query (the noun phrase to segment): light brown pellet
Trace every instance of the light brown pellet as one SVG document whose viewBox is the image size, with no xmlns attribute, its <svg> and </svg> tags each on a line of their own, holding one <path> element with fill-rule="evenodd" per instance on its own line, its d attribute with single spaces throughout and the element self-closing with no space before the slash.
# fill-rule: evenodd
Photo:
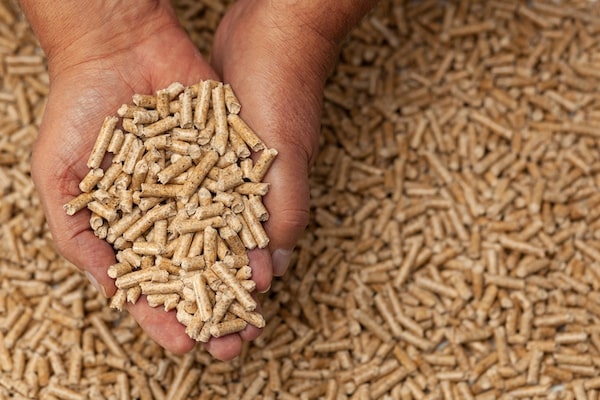
<svg viewBox="0 0 600 400">
<path fill-rule="evenodd" d="M 2 365 L 1 369 L 6 372 L 10 372 L 13 368 L 13 362 L 9 351 L 7 347 L 6 347 L 4 335 L 0 330 L 0 360 L 2 364 Z"/>
<path fill-rule="evenodd" d="M 223 84 L 224 92 L 224 97 L 227 110 L 230 114 L 239 114 L 241 109 L 241 105 L 234 92 L 230 84 Z"/>
<path fill-rule="evenodd" d="M 179 126 L 179 116 L 180 115 L 176 114 L 171 116 L 167 116 L 149 125 L 143 127 L 141 135 L 146 138 L 150 138 L 155 137 L 164 133 L 178 126 Z"/>
<path fill-rule="evenodd" d="M 157 269 L 144 269 L 142 270 L 136 270 L 129 273 L 124 274 L 118 277 L 115 282 L 116 286 L 121 289 L 127 289 L 139 285 L 140 282 L 148 281 L 159 282 L 167 282 L 169 274 L 168 271 L 161 270 Z"/>
<path fill-rule="evenodd" d="M 213 147 L 219 155 L 225 154 L 227 142 L 228 140 L 229 130 L 227 122 L 227 115 L 224 90 L 223 85 L 219 83 L 212 90 L 212 104 L 216 123 L 215 128 L 215 134 L 212 140 Z"/>
<path fill-rule="evenodd" d="M 84 192 L 79 195 L 73 199 L 63 206 L 67 215 L 73 215 L 79 211 L 87 207 L 87 206 L 93 199 L 93 194 Z"/>
<path fill-rule="evenodd" d="M 248 311 L 253 311 L 256 307 L 256 303 L 255 301 L 246 290 L 243 289 L 239 281 L 235 279 L 234 275 L 228 270 L 226 265 L 222 262 L 215 262 L 212 266 L 212 270 L 229 288 L 243 307 Z"/>
<path fill-rule="evenodd" d="M 94 168 L 89 171 L 87 175 L 83 178 L 79 185 L 79 189 L 84 193 L 91 192 L 94 187 L 102 178 L 104 174 L 103 170 L 99 168 Z"/>
<path fill-rule="evenodd" d="M 199 129 L 203 129 L 205 128 L 208 116 L 208 111 L 210 104 L 211 94 L 213 82 L 208 80 L 206 80 L 199 83 L 198 94 L 198 98 L 194 115 L 194 126 Z"/>
<path fill-rule="evenodd" d="M 261 154 L 249 174 L 248 179 L 253 182 L 260 182 L 263 180 L 264 176 L 274 160 L 279 153 L 274 149 L 266 149 L 261 152 Z"/>
<path fill-rule="evenodd" d="M 258 218 L 252 211 L 252 207 L 249 200 L 244 197 L 244 208 L 242 212 L 243 217 L 246 225 L 251 233 L 256 243 L 259 248 L 264 248 L 268 245 L 269 241 L 268 235 L 262 226 Z"/>
<path fill-rule="evenodd" d="M 230 114 L 226 117 L 228 121 L 231 126 L 236 132 L 252 150 L 252 151 L 257 152 L 265 149 L 265 145 L 251 128 L 236 114 Z"/>
<path fill-rule="evenodd" d="M 84 400 L 85 396 L 72 389 L 62 386 L 56 383 L 52 383 L 47 386 L 47 393 L 55 396 L 60 399 L 69 400 Z"/>
<path fill-rule="evenodd" d="M 214 337 L 219 337 L 223 336 L 243 330 L 247 326 L 247 322 L 240 318 L 235 318 L 237 319 L 232 319 L 215 324 L 210 327 L 210 334 Z"/>
<path fill-rule="evenodd" d="M 180 115 L 180 128 L 191 128 L 193 125 L 192 100 L 192 91 L 190 87 L 186 87 L 179 97 L 180 109 L 179 113 Z"/>
<path fill-rule="evenodd" d="M 180 197 L 185 198 L 189 198 L 193 193 L 200 185 L 210 170 L 216 163 L 218 160 L 218 152 L 211 150 L 206 153 L 200 161 L 191 171 L 186 183 L 184 185 Z"/>
<path fill-rule="evenodd" d="M 123 237 L 129 241 L 133 241 L 136 239 L 146 231 L 156 222 L 173 216 L 176 211 L 175 205 L 173 203 L 169 203 L 162 206 L 158 206 L 152 209 L 151 211 L 144 215 L 123 232 Z"/>
<path fill-rule="evenodd" d="M 99 168 L 107 150 L 112 137 L 113 132 L 118 122 L 118 117 L 106 117 L 104 121 L 101 129 L 97 139 L 91 152 L 87 162 L 87 167 L 91 169 Z"/>
<path fill-rule="evenodd" d="M 33 313 L 31 309 L 27 308 L 24 311 L 10 328 L 7 332 L 5 336 L 3 341 L 5 347 L 9 349 L 13 348 L 19 337 L 22 335 L 30 321 Z"/>
<path fill-rule="evenodd" d="M 184 156 L 164 169 L 159 172 L 157 176 L 160 183 L 162 184 L 166 184 L 172 179 L 189 169 L 192 165 L 192 159 L 188 156 Z"/>
</svg>

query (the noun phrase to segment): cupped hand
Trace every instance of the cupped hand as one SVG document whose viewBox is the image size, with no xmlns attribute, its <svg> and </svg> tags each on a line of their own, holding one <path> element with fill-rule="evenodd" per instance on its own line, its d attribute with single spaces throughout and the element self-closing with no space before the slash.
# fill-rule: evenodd
<svg viewBox="0 0 600 400">
<path fill-rule="evenodd" d="M 294 246 L 307 225 L 309 216 L 309 195 L 308 176 L 311 162 L 317 151 L 319 137 L 323 90 L 325 81 L 337 55 L 337 42 L 326 38 L 303 24 L 302 19 L 295 15 L 288 20 L 283 5 L 277 6 L 277 2 L 240 0 L 233 5 L 223 19 L 215 35 L 211 63 L 219 75 L 234 88 L 242 106 L 241 115 L 269 147 L 277 148 L 279 154 L 264 180 L 272 184 L 264 202 L 271 216 L 264 226 L 270 238 L 269 250 L 255 250 L 250 253 L 251 265 L 263 267 L 252 270 L 259 289 L 267 288 L 273 277 L 283 275 L 287 269 Z M 218 348 L 209 342 L 209 349 L 225 358 L 232 356 L 231 349 Z"/>
<path fill-rule="evenodd" d="M 130 103 L 133 93 L 153 93 L 175 81 L 190 85 L 202 79 L 218 77 L 202 58 L 186 34 L 179 26 L 171 9 L 157 11 L 147 23 L 140 22 L 146 31 L 142 32 L 132 26 L 119 35 L 106 35 L 106 42 L 89 45 L 82 40 L 73 42 L 59 51 L 49 52 L 50 92 L 45 113 L 32 158 L 32 175 L 44 207 L 48 223 L 58 250 L 67 259 L 88 274 L 94 285 L 108 297 L 116 291 L 113 280 L 107 276 L 107 267 L 116 262 L 114 252 L 110 245 L 94 236 L 89 225 L 90 214 L 86 209 L 73 216 L 67 216 L 62 206 L 80 193 L 78 184 L 87 172 L 86 161 L 104 119 L 107 115 L 114 115 L 121 104 Z M 142 299 L 137 304 L 128 306 L 129 311 L 149 336 L 169 351 L 180 353 L 192 350 L 195 342 L 186 335 L 184 326 L 177 322 L 174 312 L 166 313 L 160 308 L 152 308 Z M 228 346 L 229 339 L 215 342 L 215 347 Z"/>
</svg>

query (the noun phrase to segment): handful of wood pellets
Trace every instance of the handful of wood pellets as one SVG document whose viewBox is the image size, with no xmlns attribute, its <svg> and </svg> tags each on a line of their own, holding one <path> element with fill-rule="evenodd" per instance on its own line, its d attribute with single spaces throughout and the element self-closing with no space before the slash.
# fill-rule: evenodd
<svg viewBox="0 0 600 400">
<path fill-rule="evenodd" d="M 186 326 L 186 333 L 195 340 L 205 342 L 211 338 L 242 331 L 249 324 L 263 328 L 265 319 L 255 310 L 257 304 L 250 293 L 255 290 L 246 250 L 266 247 L 269 239 L 261 224 L 270 217 L 262 201 L 270 186 L 262 180 L 278 152 L 268 148 L 238 115 L 241 107 L 230 85 L 210 80 L 190 86 L 174 83 L 154 95 L 134 94 L 131 104 L 122 105 L 115 116 L 107 116 L 87 162 L 90 171 L 78 185 L 82 193 L 64 206 L 67 214 L 72 215 L 85 207 L 91 211 L 90 224 L 96 236 L 107 241 L 115 248 L 117 263 L 109 267 L 108 275 L 115 280 L 118 290 L 111 300 L 111 307 L 121 310 L 126 302 L 134 303 L 144 294 L 151 307 L 163 306 L 166 311 L 176 309 L 178 321 Z M 102 170 L 101 164 L 107 155 L 112 158 L 109 168 Z M 261 152 L 254 162 L 250 156 L 254 152 Z"/>
</svg>

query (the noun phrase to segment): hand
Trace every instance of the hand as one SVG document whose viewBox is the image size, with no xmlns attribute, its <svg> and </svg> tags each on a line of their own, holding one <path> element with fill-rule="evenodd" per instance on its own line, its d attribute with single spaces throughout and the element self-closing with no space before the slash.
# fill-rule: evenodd
<svg viewBox="0 0 600 400">
<path fill-rule="evenodd" d="M 211 64 L 224 81 L 231 84 L 242 105 L 241 116 L 260 136 L 268 147 L 276 148 L 279 154 L 264 180 L 272 184 L 264 202 L 271 216 L 264 226 L 271 240 L 268 250 L 255 250 L 250 253 L 253 276 L 259 291 L 269 287 L 273 275 L 282 276 L 287 269 L 293 248 L 307 225 L 309 217 L 309 194 L 308 177 L 310 166 L 317 153 L 324 84 L 337 58 L 339 43 L 351 27 L 375 4 L 374 0 L 349 2 L 325 1 L 282 2 L 238 0 L 229 10 L 220 24 L 215 35 Z M 231 347 L 217 347 L 217 343 L 209 342 L 209 349 L 220 358 L 228 359 L 237 354 L 242 344 L 236 338 L 231 338 Z"/>
<path fill-rule="evenodd" d="M 114 252 L 110 245 L 94 236 L 89 226 L 89 212 L 83 211 L 68 217 L 61 206 L 79 194 L 78 183 L 87 172 L 86 161 L 105 116 L 114 115 L 121 104 L 130 102 L 133 93 L 152 93 L 176 80 L 190 85 L 202 79 L 216 78 L 216 74 L 202 58 L 186 34 L 181 29 L 171 10 L 167 8 L 146 15 L 147 21 L 138 20 L 125 31 L 115 35 L 115 24 L 103 24 L 97 29 L 110 29 L 113 35 L 90 31 L 79 40 L 63 45 L 61 51 L 48 51 L 51 87 L 46 110 L 32 158 L 32 175 L 43 204 L 50 229 L 59 252 L 71 262 L 87 273 L 105 295 L 111 296 L 115 291 L 114 281 L 107 276 L 107 267 L 115 262 Z M 160 308 L 150 308 L 143 298 L 137 304 L 128 306 L 129 311 L 148 335 L 166 349 L 178 353 L 189 351 L 196 343 L 185 334 L 185 327 L 177 322 L 174 311 L 167 314 Z M 105 42 L 90 40 L 96 33 L 105 38 Z"/>
<path fill-rule="evenodd" d="M 303 43 L 296 44 L 286 36 L 291 33 L 279 30 L 271 20 L 270 9 L 260 2 L 237 1 L 225 16 L 216 33 L 211 62 L 224 81 L 231 84 L 242 105 L 241 116 L 258 134 L 268 146 L 277 149 L 279 154 L 264 180 L 272 184 L 264 202 L 271 216 L 264 226 L 270 238 L 269 249 L 250 251 L 250 256 L 254 279 L 259 291 L 267 289 L 270 285 L 273 275 L 281 276 L 287 268 L 293 248 L 308 223 L 309 213 L 309 197 L 308 176 L 310 163 L 316 152 L 319 134 L 323 87 L 328 71 L 327 66 L 331 64 L 336 54 L 333 46 L 310 58 Z M 207 346 L 217 358 L 228 359 L 236 355 L 242 347 L 238 337 L 231 337 L 229 347 L 221 346 L 211 340 Z"/>
</svg>

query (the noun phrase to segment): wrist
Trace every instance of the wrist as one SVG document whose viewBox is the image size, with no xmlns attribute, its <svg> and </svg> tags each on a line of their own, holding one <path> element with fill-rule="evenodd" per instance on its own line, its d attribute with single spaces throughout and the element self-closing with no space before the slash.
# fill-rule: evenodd
<svg viewBox="0 0 600 400">
<path fill-rule="evenodd" d="M 149 36 L 169 25 L 176 25 L 177 21 L 169 1 L 155 0 L 134 0 L 90 1 L 68 0 L 57 1 L 51 0 L 21 0 L 21 6 L 33 29 L 48 59 L 50 73 L 93 59 L 100 59 L 117 52 L 130 50 Z"/>
<path fill-rule="evenodd" d="M 254 21 L 260 21 L 259 25 L 263 30 L 264 45 L 275 51 L 283 50 L 292 71 L 300 66 L 312 68 L 312 76 L 324 82 L 336 62 L 341 43 L 352 28 L 356 26 L 362 17 L 376 4 L 378 0 L 282 0 L 278 1 L 266 0 L 239 0 L 237 4 L 239 13 L 242 19 Z"/>
<path fill-rule="evenodd" d="M 364 15 L 375 6 L 378 0 L 306 0 L 302 1 L 294 0 L 283 0 L 276 2 L 269 0 L 263 0 L 263 4 L 271 9 L 273 15 L 283 27 L 289 27 L 297 30 L 301 34 L 306 34 L 307 30 L 319 36 L 324 40 L 335 44 L 339 44 Z"/>
</svg>

